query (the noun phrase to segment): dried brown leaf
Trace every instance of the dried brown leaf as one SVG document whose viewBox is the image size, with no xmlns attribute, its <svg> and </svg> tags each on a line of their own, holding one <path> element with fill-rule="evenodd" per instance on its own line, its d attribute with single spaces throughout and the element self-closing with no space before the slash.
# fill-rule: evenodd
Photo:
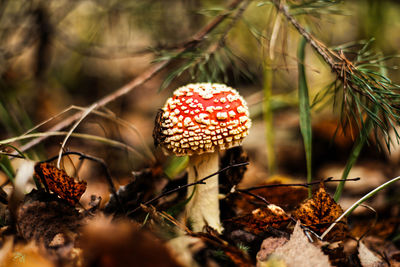
<svg viewBox="0 0 400 267">
<path fill-rule="evenodd" d="M 289 241 L 282 246 L 278 247 L 270 256 L 284 261 L 288 267 L 306 266 L 321 267 L 327 267 L 331 266 L 328 256 L 324 255 L 320 248 L 309 242 L 308 238 L 304 234 L 299 222 L 298 221 L 291 236 Z"/>
<path fill-rule="evenodd" d="M 67 175 L 67 173 L 63 170 L 58 168 L 52 164 L 48 163 L 39 163 L 35 165 L 35 174 L 38 179 L 50 190 L 56 194 L 61 198 L 67 201 L 72 205 L 76 205 L 79 201 L 81 196 L 85 192 L 87 183 L 84 181 L 75 181 L 75 179 Z"/>
<path fill-rule="evenodd" d="M 286 211 L 275 205 L 271 204 L 266 207 L 259 208 L 252 211 L 251 213 L 228 220 L 239 226 L 244 230 L 255 234 L 259 234 L 267 231 L 268 227 L 272 227 L 278 229 L 282 229 L 286 227 L 290 220 L 289 216 L 284 212 Z"/>
<path fill-rule="evenodd" d="M 376 256 L 373 252 L 366 247 L 362 241 L 359 244 L 358 252 L 359 254 L 358 256 L 363 267 L 380 267 L 385 266 L 385 265 L 381 259 Z"/>
<path fill-rule="evenodd" d="M 295 219 L 300 220 L 302 224 L 308 227 L 312 230 L 318 234 L 322 234 L 343 212 L 342 208 L 341 208 L 325 190 L 324 186 L 321 182 L 320 188 L 313 194 L 312 198 L 305 201 L 300 205 L 300 207 L 293 212 L 292 215 Z M 332 231 L 328 235 L 325 240 L 334 241 L 343 240 L 346 235 L 347 231 L 347 225 L 345 220 L 342 220 L 340 224 L 339 222 Z"/>
<path fill-rule="evenodd" d="M 262 197 L 269 202 L 279 206 L 286 210 L 291 210 L 295 207 L 302 201 L 307 198 L 308 192 L 306 188 L 299 187 L 281 186 L 276 187 L 260 188 L 261 189 L 252 190 L 251 193 Z M 254 197 L 249 195 L 244 195 L 242 194 L 232 199 L 232 206 L 234 206 L 237 214 L 245 214 L 255 209 L 265 205 L 265 204 L 258 200 Z M 287 178 L 283 177 L 277 177 L 277 180 L 274 180 L 268 183 L 256 185 L 258 186 L 269 185 L 276 185 L 283 184 L 279 178 L 287 180 Z"/>
</svg>

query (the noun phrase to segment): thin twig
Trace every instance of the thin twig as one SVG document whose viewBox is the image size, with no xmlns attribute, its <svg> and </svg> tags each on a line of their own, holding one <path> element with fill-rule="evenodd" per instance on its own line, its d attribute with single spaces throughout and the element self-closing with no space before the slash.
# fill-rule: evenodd
<svg viewBox="0 0 400 267">
<path fill-rule="evenodd" d="M 250 192 L 251 191 L 240 189 L 236 189 L 235 191 L 245 194 L 249 195 L 255 198 L 260 200 L 267 205 L 270 205 L 271 203 L 267 201 L 264 197 L 261 196 Z"/>
<path fill-rule="evenodd" d="M 242 190 L 250 191 L 264 188 L 283 187 L 289 187 L 293 186 L 298 187 L 305 187 L 307 188 L 313 185 L 320 184 L 321 182 L 326 183 L 332 182 L 351 181 L 357 181 L 361 179 L 359 177 L 355 178 L 343 179 L 334 179 L 331 177 L 329 177 L 322 181 L 316 181 L 307 183 L 303 183 L 283 184 L 274 184 L 257 186 L 243 189 L 239 189 L 241 190 L 244 191 Z"/>
<path fill-rule="evenodd" d="M 169 195 L 173 193 L 188 187 L 193 186 L 199 184 L 206 184 L 206 180 L 227 170 L 231 168 L 239 167 L 248 165 L 250 163 L 246 162 L 241 163 L 233 164 L 232 164 L 225 167 L 216 172 L 209 175 L 195 182 L 183 185 L 173 189 L 167 191 L 162 193 L 155 197 L 141 204 L 146 205 L 146 206 L 167 195 Z M 133 210 L 128 213 L 127 216 L 131 215 L 132 214 L 141 208 L 140 206 Z"/>
</svg>

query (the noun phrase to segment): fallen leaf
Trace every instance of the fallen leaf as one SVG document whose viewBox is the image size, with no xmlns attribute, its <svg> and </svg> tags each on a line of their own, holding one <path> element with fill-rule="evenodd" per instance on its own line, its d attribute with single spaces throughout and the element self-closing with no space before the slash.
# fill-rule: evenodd
<svg viewBox="0 0 400 267">
<path fill-rule="evenodd" d="M 300 202 L 307 198 L 307 189 L 302 187 L 280 186 L 284 183 L 293 183 L 293 180 L 287 177 L 281 176 L 275 176 L 270 182 L 256 185 L 257 186 L 273 186 L 251 190 L 253 194 L 260 196 L 264 198 L 269 202 L 279 206 L 286 210 L 291 210 L 297 206 Z M 265 204 L 254 197 L 253 196 L 240 194 L 231 199 L 231 206 L 235 207 L 236 212 L 238 215 L 247 213 L 255 209 L 265 205 Z"/>
<path fill-rule="evenodd" d="M 48 163 L 39 163 L 35 165 L 35 174 L 38 179 L 44 184 L 46 188 L 53 192 L 63 199 L 70 203 L 72 205 L 76 205 L 77 202 L 79 202 L 80 198 L 85 191 L 87 185 L 86 181 L 75 181 L 75 179 L 67 175 L 67 173 L 63 170 L 58 168 L 52 164 Z"/>
<path fill-rule="evenodd" d="M 261 247 L 258 253 L 257 254 L 257 261 L 266 261 L 268 260 L 268 256 L 274 252 L 277 248 L 283 246 L 288 240 L 287 238 L 281 237 L 278 238 L 274 237 L 269 237 L 262 241 Z"/>
<path fill-rule="evenodd" d="M 313 194 L 312 198 L 307 200 L 301 204 L 299 208 L 292 213 L 292 217 L 298 220 L 300 220 L 303 225 L 308 227 L 312 230 L 318 234 L 322 234 L 343 212 L 342 208 L 341 208 L 325 190 L 324 186 L 321 182 L 320 188 Z M 329 241 L 334 241 L 343 240 L 346 235 L 347 231 L 347 227 L 346 220 L 344 219 L 334 227 L 332 231 L 331 230 L 325 239 Z"/>
<path fill-rule="evenodd" d="M 385 266 L 382 260 L 377 257 L 373 252 L 366 247 L 362 241 L 359 244 L 358 252 L 359 254 L 358 256 L 363 267 L 378 267 Z"/>
<path fill-rule="evenodd" d="M 284 212 L 286 211 L 275 205 L 271 204 L 266 207 L 259 208 L 254 210 L 249 214 L 248 214 L 231 219 L 227 220 L 235 224 L 240 225 L 243 230 L 250 232 L 254 234 L 259 234 L 267 231 L 268 227 L 271 227 L 277 229 L 282 229 L 286 227 L 290 220 L 289 216 Z"/>
<path fill-rule="evenodd" d="M 393 234 L 394 234 L 397 228 L 400 223 L 400 218 L 392 217 L 393 218 L 380 218 L 375 224 L 373 218 L 369 219 L 364 219 L 358 222 L 352 223 L 351 234 L 355 237 L 359 237 L 364 236 L 367 232 L 371 237 L 371 235 L 379 237 L 383 239 L 387 238 Z"/>
<path fill-rule="evenodd" d="M 267 261 L 263 262 L 258 262 L 256 266 L 259 267 L 287 267 L 286 263 L 281 259 L 274 257 L 270 257 Z"/>
<path fill-rule="evenodd" d="M 283 245 L 279 247 L 272 253 L 268 259 L 272 257 L 275 259 L 284 261 L 288 267 L 306 266 L 321 267 L 327 267 L 331 266 L 328 256 L 323 253 L 320 248 L 309 242 L 302 229 L 299 222 L 297 222 L 289 241 Z M 258 266 L 263 266 L 262 261 L 257 263 Z M 281 264 L 278 266 L 282 266 Z"/>
<path fill-rule="evenodd" d="M 348 257 L 345 252 L 344 249 L 344 245 L 342 241 L 332 243 L 323 245 L 321 248 L 324 254 L 328 256 L 331 263 L 335 266 L 351 266 L 355 264 L 349 261 L 354 258 Z"/>
</svg>

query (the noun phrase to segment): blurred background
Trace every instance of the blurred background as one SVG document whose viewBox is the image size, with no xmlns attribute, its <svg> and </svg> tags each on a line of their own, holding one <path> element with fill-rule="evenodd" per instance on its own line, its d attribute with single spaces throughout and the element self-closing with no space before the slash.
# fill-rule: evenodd
<svg viewBox="0 0 400 267">
<path fill-rule="evenodd" d="M 228 1 L 206 0 L 139 0 L 135 1 L 117 0 L 30 0 L 0 0 L 0 140 L 19 136 L 42 121 L 53 119 L 35 131 L 44 132 L 77 111 L 70 110 L 57 117 L 53 117 L 73 106 L 86 107 L 138 77 L 158 61 L 171 60 L 171 64 L 149 81 L 109 103 L 102 111 L 130 123 L 137 131 L 95 114 L 89 115 L 74 132 L 105 138 L 106 142 L 97 142 L 94 137 L 82 138 L 71 137 L 66 146 L 69 151 L 78 151 L 104 159 L 117 182 L 124 184 L 131 179 L 131 172 L 155 165 L 149 148 L 162 163 L 166 159 L 153 146 L 152 134 L 156 113 L 176 88 L 190 82 L 224 82 L 238 90 L 248 102 L 253 122 L 250 134 L 244 143 L 245 150 L 250 156 L 250 166 L 242 185 L 248 185 L 266 181 L 272 174 L 280 174 L 304 181 L 306 174 L 305 156 L 299 127 L 297 53 L 299 34 L 283 17 L 277 15 L 275 8 L 269 1 L 249 1 L 241 18 L 235 21 L 235 13 L 210 33 L 204 42 L 184 57 L 177 57 L 177 50 L 220 13 L 227 12 Z M 347 43 L 375 39 L 370 48 L 383 55 L 395 55 L 399 53 L 400 35 L 400 4 L 396 1 L 359 0 L 355 1 L 286 1 L 292 7 L 291 14 L 329 48 Z M 325 101 L 312 108 L 313 136 L 313 172 L 316 179 L 332 176 L 339 178 L 353 145 L 354 136 L 338 131 L 338 107 L 331 101 Z M 399 154 L 394 146 L 391 157 L 371 144 L 364 148 L 359 161 L 350 176 L 364 178 L 352 190 L 359 194 L 377 186 L 398 173 Z M 311 100 L 335 79 L 330 69 L 312 49 L 307 45 L 305 65 Z M 92 193 L 108 195 L 107 187 L 102 185 L 104 175 L 95 163 L 85 162 L 78 176 L 90 181 L 87 196 Z M 58 154 L 63 137 L 55 135 L 26 151 L 31 159 L 42 160 Z M 263 90 L 270 81 L 272 90 L 271 107 L 273 120 L 270 128 L 266 128 Z M 400 78 L 396 69 L 397 59 L 393 58 L 386 63 L 389 68 L 388 76 L 397 84 Z M 136 153 L 121 146 L 111 146 L 107 140 L 118 141 L 135 149 Z M 268 143 L 268 130 L 274 133 L 273 143 Z M 12 143 L 18 148 L 32 139 Z M 188 61 L 192 64 L 184 72 L 182 68 Z"/>
</svg>

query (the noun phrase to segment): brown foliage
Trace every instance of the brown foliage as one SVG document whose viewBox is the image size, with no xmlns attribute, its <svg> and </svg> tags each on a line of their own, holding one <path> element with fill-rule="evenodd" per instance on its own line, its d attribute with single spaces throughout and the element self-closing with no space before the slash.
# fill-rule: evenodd
<svg viewBox="0 0 400 267">
<path fill-rule="evenodd" d="M 249 214 L 244 215 L 239 217 L 228 220 L 233 222 L 235 224 L 240 226 L 244 230 L 250 232 L 254 234 L 259 234 L 267 231 L 268 227 L 272 227 L 278 229 L 282 229 L 286 227 L 290 220 L 289 216 L 279 207 L 275 205 L 271 204 L 266 207 L 260 208 L 254 210 Z"/>
<path fill-rule="evenodd" d="M 300 205 L 300 207 L 293 212 L 292 215 L 295 219 L 300 220 L 302 224 L 308 227 L 312 230 L 318 234 L 322 234 L 343 212 L 342 208 L 341 208 L 325 190 L 323 183 L 321 183 L 320 188 L 314 192 L 312 198 L 305 201 Z M 346 235 L 347 229 L 346 220 L 343 220 L 342 223 L 338 223 L 336 227 L 332 230 L 326 238 L 331 241 L 343 240 Z"/>
<path fill-rule="evenodd" d="M 35 167 L 35 176 L 44 184 L 46 188 L 50 190 L 59 196 L 63 199 L 67 201 L 72 205 L 76 205 L 79 201 L 82 194 L 85 192 L 87 183 L 84 181 L 75 181 L 75 179 L 67 175 L 67 174 L 64 170 L 60 169 L 49 163 L 38 163 Z"/>
</svg>

